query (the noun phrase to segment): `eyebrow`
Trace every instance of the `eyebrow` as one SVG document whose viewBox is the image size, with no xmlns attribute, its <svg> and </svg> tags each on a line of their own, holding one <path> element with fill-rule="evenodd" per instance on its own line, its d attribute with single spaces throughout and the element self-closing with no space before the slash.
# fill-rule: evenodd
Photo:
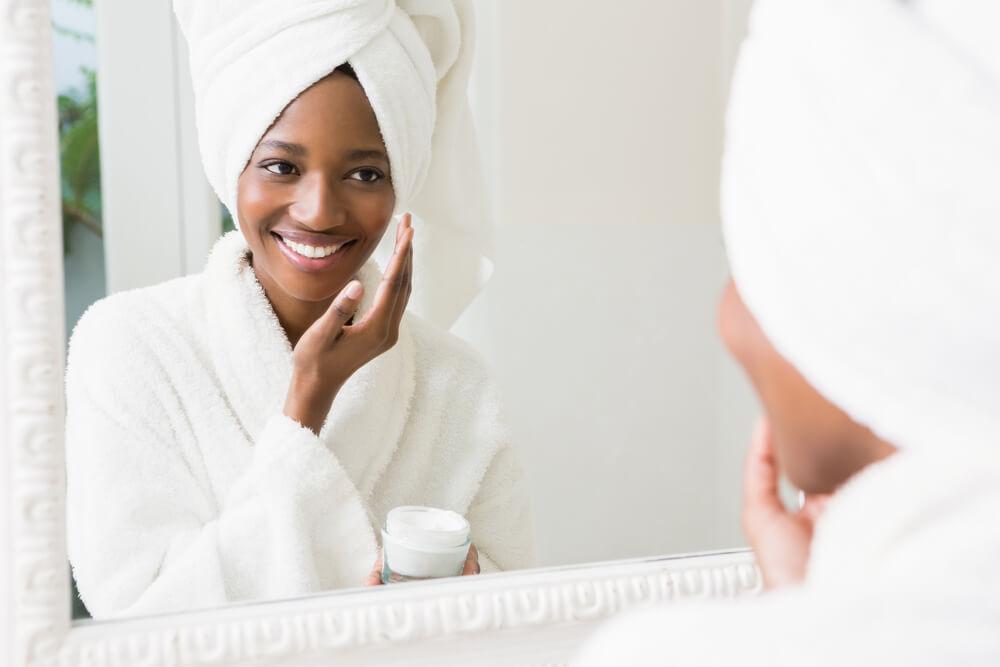
<svg viewBox="0 0 1000 667">
<path fill-rule="evenodd" d="M 300 144 L 288 142 L 276 139 L 268 139 L 260 143 L 259 148 L 269 148 L 285 152 L 298 157 L 304 157 L 308 154 L 308 150 L 304 146 Z M 359 161 L 369 159 L 374 159 L 389 162 L 388 157 L 383 149 L 354 149 L 346 153 L 345 158 L 349 161 Z"/>
<path fill-rule="evenodd" d="M 384 150 L 376 149 L 356 149 L 348 152 L 345 157 L 349 161 L 360 161 L 370 159 L 380 160 L 388 163 L 389 161 L 387 156 Z"/>
<path fill-rule="evenodd" d="M 305 156 L 308 152 L 306 148 L 300 144 L 291 143 L 275 139 L 269 139 L 261 142 L 259 145 L 260 148 L 270 148 L 286 152 L 299 157 Z"/>
</svg>

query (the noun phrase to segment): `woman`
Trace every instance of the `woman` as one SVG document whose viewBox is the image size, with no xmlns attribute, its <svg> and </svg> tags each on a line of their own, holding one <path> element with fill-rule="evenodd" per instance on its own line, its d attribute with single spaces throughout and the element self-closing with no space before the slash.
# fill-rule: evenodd
<svg viewBox="0 0 1000 667">
<path fill-rule="evenodd" d="M 495 390 L 479 358 L 459 340 L 406 311 L 416 264 L 411 216 L 402 216 L 384 276 L 370 259 L 396 212 L 414 202 L 432 214 L 429 237 L 462 232 L 466 243 L 446 246 L 453 252 L 472 247 L 472 223 L 452 217 L 468 211 L 469 146 L 455 126 L 465 120 L 464 90 L 471 48 L 460 36 L 471 28 L 464 4 L 419 2 L 423 15 L 411 15 L 391 2 L 303 2 L 218 4 L 191 0 L 174 4 L 190 48 L 201 148 L 207 175 L 239 227 L 218 241 L 202 273 L 104 299 L 89 309 L 73 331 L 67 368 L 68 548 L 80 594 L 94 617 L 188 609 L 239 600 L 283 597 L 378 582 L 377 528 L 394 506 L 417 504 L 450 508 L 470 519 L 473 543 L 465 574 L 528 566 L 531 558 L 530 526 L 521 475 L 501 424 Z M 454 270 L 429 272 L 424 313 L 452 316 L 476 285 L 446 292 L 441 278 L 473 283 L 457 253 Z"/>
<path fill-rule="evenodd" d="M 892 0 L 758 0 L 736 77 L 728 123 L 723 209 L 727 247 L 734 277 L 720 303 L 720 328 L 727 346 L 746 371 L 768 415 L 755 434 L 745 469 L 744 526 L 769 592 L 749 601 L 675 605 L 615 621 L 586 647 L 579 665 L 1000 665 L 1000 282 L 996 269 L 1000 243 L 1000 54 L 995 34 L 1000 8 L 987 0 L 904 2 Z M 802 511 L 788 512 L 777 497 L 779 469 L 809 496 Z"/>
</svg>

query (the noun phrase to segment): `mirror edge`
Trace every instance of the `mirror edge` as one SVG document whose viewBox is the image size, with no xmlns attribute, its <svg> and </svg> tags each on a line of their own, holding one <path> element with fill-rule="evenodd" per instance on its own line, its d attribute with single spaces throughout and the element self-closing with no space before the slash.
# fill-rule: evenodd
<svg viewBox="0 0 1000 667">
<path fill-rule="evenodd" d="M 328 660 L 331 651 L 347 659 L 364 660 L 370 650 L 409 664 L 455 664 L 496 643 L 511 647 L 506 654 L 492 652 L 486 661 L 509 659 L 512 651 L 531 660 L 564 660 L 596 622 L 622 610 L 670 600 L 755 595 L 761 590 L 761 579 L 750 552 L 743 550 L 661 559 L 644 559 L 520 572 L 380 590 L 242 605 L 204 611 L 71 626 L 65 527 L 65 481 L 63 379 L 64 348 L 62 238 L 58 173 L 58 144 L 52 63 L 50 14 L 47 0 L 0 0 L 0 39 L 5 57 L 0 62 L 0 152 L 0 260 L 0 470 L 6 483 L 0 493 L 6 522 L 0 525 L 0 601 L 0 640 L 5 664 L 27 667 L 46 665 L 224 665 L 265 658 L 272 664 L 303 664 L 303 659 Z"/>
<path fill-rule="evenodd" d="M 57 119 L 53 78 L 51 20 L 47 0 L 0 0 L 0 44 L 4 54 L 0 61 L 0 237 L 0 378 L 0 469 L 5 483 L 0 494 L 5 519 L 0 546 L 0 599 L 5 601 L 2 625 L 4 664 L 21 666 L 48 663 L 55 658 L 70 628 L 70 594 L 64 523 L 63 387 L 64 341 L 62 238 Z"/>
<path fill-rule="evenodd" d="M 762 577 L 748 549 L 673 557 L 642 559 L 524 571 L 392 586 L 377 590 L 358 589 L 291 600 L 241 604 L 209 610 L 107 622 L 86 622 L 73 628 L 60 652 L 59 665 L 121 666 L 141 663 L 148 666 L 268 664 L 301 667 L 327 665 L 336 656 L 338 665 L 394 664 L 440 666 L 450 665 L 567 664 L 578 647 L 600 621 L 627 610 L 682 600 L 755 596 L 762 591 Z"/>
</svg>

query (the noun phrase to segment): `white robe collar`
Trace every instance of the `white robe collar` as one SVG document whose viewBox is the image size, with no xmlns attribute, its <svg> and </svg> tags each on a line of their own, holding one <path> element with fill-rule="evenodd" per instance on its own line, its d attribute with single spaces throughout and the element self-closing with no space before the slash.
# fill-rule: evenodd
<svg viewBox="0 0 1000 667">
<path fill-rule="evenodd" d="M 941 585 L 948 593 L 978 591 L 1000 596 L 1000 577 L 995 566 L 996 554 L 1000 553 L 1000 531 L 992 529 L 1000 512 L 1000 453 L 990 451 L 969 452 L 956 447 L 956 451 L 901 451 L 862 470 L 832 497 L 817 525 L 812 544 L 806 584 L 836 590 L 852 590 L 860 587 L 911 590 L 918 584 L 924 592 Z"/>
<path fill-rule="evenodd" d="M 249 250 L 242 233 L 234 231 L 222 237 L 213 248 L 205 272 L 208 336 L 211 358 L 231 409 L 251 442 L 255 439 L 268 419 L 283 409 L 291 377 L 292 348 L 248 260 Z M 376 483 L 396 450 L 408 418 L 415 387 L 414 343 L 404 316 L 396 346 L 359 369 L 339 392 L 320 435 L 350 476 L 362 498 L 368 500 Z M 358 314 L 362 316 L 369 310 L 382 275 L 375 263 L 369 259 L 357 276 L 366 289 Z"/>
</svg>

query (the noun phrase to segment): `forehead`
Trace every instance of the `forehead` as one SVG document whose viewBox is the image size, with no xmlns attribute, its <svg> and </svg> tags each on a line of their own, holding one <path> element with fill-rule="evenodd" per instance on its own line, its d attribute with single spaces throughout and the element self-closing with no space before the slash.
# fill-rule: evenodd
<svg viewBox="0 0 1000 667">
<path fill-rule="evenodd" d="M 335 144 L 339 145 L 376 142 L 381 145 L 381 135 L 374 112 L 360 84 L 350 77 L 340 72 L 335 72 L 320 80 L 304 91 L 289 104 L 264 136 L 268 138 L 278 138 L 299 143 Z"/>
</svg>

